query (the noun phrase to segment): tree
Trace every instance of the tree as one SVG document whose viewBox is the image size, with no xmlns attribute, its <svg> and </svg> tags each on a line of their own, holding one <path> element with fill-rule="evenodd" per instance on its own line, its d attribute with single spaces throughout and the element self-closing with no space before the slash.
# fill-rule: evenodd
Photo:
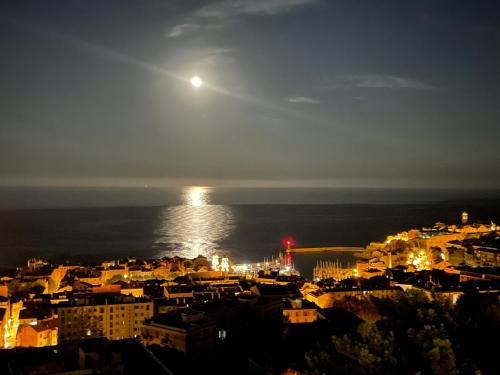
<svg viewBox="0 0 500 375">
<path fill-rule="evenodd" d="M 396 300 L 388 299 L 371 299 L 373 303 L 383 318 L 375 323 L 365 322 L 360 323 L 355 331 L 332 339 L 333 346 L 320 347 L 315 353 L 307 353 L 306 358 L 312 374 L 320 373 L 363 374 L 399 374 L 403 373 L 414 374 L 454 374 L 463 369 L 480 370 L 482 366 L 474 366 L 475 361 L 462 357 L 457 357 L 457 353 L 464 353 L 459 350 L 463 344 L 457 334 L 460 330 L 455 309 L 449 302 L 443 299 L 430 300 L 425 294 L 419 291 L 409 291 Z M 489 316 L 490 322 L 500 317 L 500 308 L 489 306 L 484 312 Z M 484 350 L 493 354 L 495 346 Z M 463 305 L 467 310 L 470 304 L 465 301 Z M 488 363 L 483 358 L 482 363 Z"/>
<path fill-rule="evenodd" d="M 432 324 L 424 324 L 423 327 L 412 327 L 408 329 L 408 337 L 412 339 L 421 350 L 424 357 L 430 362 L 430 366 L 434 374 L 457 374 L 456 368 L 455 357 L 451 342 L 447 337 L 447 333 L 444 329 L 444 324 L 437 325 Z M 435 311 L 431 309 L 419 309 L 419 314 L 421 317 L 421 321 L 428 320 L 434 320 Z M 423 315 L 430 315 L 430 318 Z"/>
<path fill-rule="evenodd" d="M 370 373 L 380 374 L 394 372 L 397 364 L 397 359 L 393 356 L 394 340 L 394 333 L 390 331 L 384 333 L 374 323 L 363 322 L 358 327 L 357 332 L 360 339 L 356 339 L 354 335 L 345 335 L 341 338 L 335 337 L 332 338 L 336 351 L 356 362 Z"/>
</svg>

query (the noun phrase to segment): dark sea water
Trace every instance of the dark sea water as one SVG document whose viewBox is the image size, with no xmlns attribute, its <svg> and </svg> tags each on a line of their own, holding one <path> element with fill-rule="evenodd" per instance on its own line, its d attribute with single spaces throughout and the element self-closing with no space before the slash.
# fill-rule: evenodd
<svg viewBox="0 0 500 375">
<path fill-rule="evenodd" d="M 484 191 L 474 192 L 450 191 L 318 189 L 219 189 L 195 187 L 182 189 L 0 189 L 0 267 L 20 266 L 29 257 L 37 256 L 60 262 L 66 261 L 91 262 L 130 255 L 142 258 L 151 258 L 176 255 L 191 257 L 210 254 L 214 249 L 228 251 L 233 262 L 259 261 L 276 253 L 283 248 L 282 239 L 292 236 L 295 247 L 336 246 L 364 246 L 372 241 L 378 241 L 395 232 L 430 225 L 438 221 L 457 223 L 463 210 L 468 210 L 471 220 L 500 222 L 500 192 Z M 353 257 L 347 254 L 308 254 L 295 256 L 294 260 L 300 271 L 309 276 L 317 259 L 339 259 L 344 264 L 353 263 Z"/>
</svg>

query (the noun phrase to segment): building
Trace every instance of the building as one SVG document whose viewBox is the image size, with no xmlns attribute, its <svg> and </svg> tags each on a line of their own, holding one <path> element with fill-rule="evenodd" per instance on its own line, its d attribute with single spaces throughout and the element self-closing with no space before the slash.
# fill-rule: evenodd
<svg viewBox="0 0 500 375">
<path fill-rule="evenodd" d="M 204 313 L 200 311 L 185 310 L 181 312 L 176 311 L 161 315 L 145 321 L 142 330 L 142 337 L 143 343 L 147 346 L 156 344 L 162 346 L 172 348 L 190 355 L 200 353 L 208 353 L 212 352 L 215 344 L 215 323 L 211 319 L 207 319 Z"/>
<path fill-rule="evenodd" d="M 358 277 L 359 276 L 365 279 L 369 279 L 376 276 L 383 276 L 385 273 L 385 266 L 384 264 L 384 269 L 376 268 L 367 268 L 362 271 L 358 273 Z"/>
<path fill-rule="evenodd" d="M 288 283 L 284 285 L 278 284 L 270 284 L 258 283 L 250 287 L 250 291 L 255 295 L 264 297 L 281 299 L 286 298 L 296 298 L 302 296 L 296 283 Z"/>
<path fill-rule="evenodd" d="M 27 269 L 31 271 L 35 271 L 48 265 L 49 264 L 46 260 L 38 258 L 31 258 L 33 259 L 28 259 L 27 264 Z"/>
<path fill-rule="evenodd" d="M 311 323 L 317 321 L 318 317 L 317 307 L 309 301 L 300 299 L 291 300 L 293 299 L 289 299 L 284 303 L 283 310 L 283 317 L 285 322 L 294 324 L 299 323 Z"/>
<path fill-rule="evenodd" d="M 324 291 L 316 291 L 308 293 L 305 297 L 305 299 L 315 304 L 322 309 L 336 306 L 334 302 L 342 299 L 347 296 L 361 298 L 373 297 L 380 298 L 398 298 L 401 294 L 403 290 L 399 287 L 386 287 L 388 288 L 368 289 L 336 289 Z"/>
<path fill-rule="evenodd" d="M 9 294 L 9 292 L 8 285 L 0 285 L 0 297 L 7 298 L 8 298 Z"/>
<path fill-rule="evenodd" d="M 462 213 L 461 222 L 462 220 L 462 225 L 466 225 L 468 222 L 468 212 L 464 211 Z"/>
<path fill-rule="evenodd" d="M 54 346 L 58 344 L 57 321 L 56 319 L 49 319 L 51 320 L 36 322 L 36 321 L 31 324 L 24 324 L 19 327 L 17 333 L 17 341 L 16 346 L 21 347 L 33 347 Z"/>
<path fill-rule="evenodd" d="M 440 248 L 442 252 L 447 248 L 448 244 L 452 241 L 460 241 L 464 240 L 467 236 L 467 234 L 462 232 L 455 232 L 433 231 L 431 232 L 425 232 L 421 236 L 410 241 L 410 245 L 414 248 L 428 252 L 432 248 Z"/>
<path fill-rule="evenodd" d="M 67 302 L 60 303 L 57 307 L 58 321 L 58 336 L 59 342 L 71 341 L 83 338 L 104 337 L 113 340 L 136 337 L 141 334 L 142 325 L 144 320 L 153 316 L 153 302 L 143 299 L 138 299 L 131 296 L 118 294 L 114 295 L 104 294 L 95 294 L 76 297 L 71 299 Z"/>
<path fill-rule="evenodd" d="M 230 297 L 242 292 L 241 286 L 231 281 L 230 283 L 222 282 L 216 282 L 209 284 L 193 284 L 191 283 L 175 285 L 169 285 L 173 283 L 166 283 L 164 286 L 164 295 L 166 299 L 178 305 L 185 304 L 183 305 L 190 304 L 195 301 L 217 300 L 226 297 Z"/>
<path fill-rule="evenodd" d="M 74 344 L 45 347 L 17 348 L 6 350 L 0 350 L 0 374 L 44 374 L 75 375 L 98 374 L 130 374 L 173 375 L 170 371 L 150 352 L 143 347 L 137 340 L 129 339 L 109 341 L 104 338 L 94 338 L 80 341 Z"/>
<path fill-rule="evenodd" d="M 125 283 L 120 281 L 114 284 L 119 284 L 121 287 L 121 294 L 127 295 L 131 295 L 137 298 L 141 298 L 144 297 L 144 283 L 142 282 L 137 282 L 131 281 L 133 282 Z"/>
<path fill-rule="evenodd" d="M 13 348 L 16 344 L 16 340 L 17 330 L 19 326 L 19 315 L 23 305 L 22 301 L 15 302 L 11 302 L 1 297 L 0 300 L 0 348 Z"/>
<path fill-rule="evenodd" d="M 498 269 L 492 268 L 477 268 L 463 267 L 457 270 L 460 274 L 459 279 L 460 282 L 477 281 L 496 281 L 500 280 L 500 274 Z"/>
<path fill-rule="evenodd" d="M 487 247 L 473 246 L 474 261 L 481 267 L 496 267 L 500 266 L 500 249 Z"/>
</svg>

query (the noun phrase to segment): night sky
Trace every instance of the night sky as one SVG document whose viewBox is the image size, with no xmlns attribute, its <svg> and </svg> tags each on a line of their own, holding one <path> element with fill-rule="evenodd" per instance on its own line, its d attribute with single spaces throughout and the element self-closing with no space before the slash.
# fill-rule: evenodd
<svg viewBox="0 0 500 375">
<path fill-rule="evenodd" d="M 0 185 L 106 185 L 115 186 L 170 185 L 271 186 L 458 187 L 500 188 L 500 1 L 255 0 L 214 1 L 46 0 L 42 1 L 2 1 L 0 7 Z M 200 76 L 206 84 L 197 90 L 188 83 L 193 75 Z"/>
</svg>

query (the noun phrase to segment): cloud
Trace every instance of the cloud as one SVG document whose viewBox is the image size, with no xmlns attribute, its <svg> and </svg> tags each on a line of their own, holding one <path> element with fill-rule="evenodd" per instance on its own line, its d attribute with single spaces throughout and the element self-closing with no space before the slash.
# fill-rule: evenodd
<svg viewBox="0 0 500 375">
<path fill-rule="evenodd" d="M 166 33 L 166 37 L 171 38 L 179 37 L 187 32 L 190 32 L 199 29 L 199 25 L 197 25 L 193 23 L 184 23 L 176 25 L 172 28 Z"/>
<path fill-rule="evenodd" d="M 316 104 L 320 103 L 320 100 L 314 98 L 302 96 L 298 96 L 296 97 L 292 97 L 287 99 L 287 101 L 292 103 L 311 104 Z"/>
<path fill-rule="evenodd" d="M 199 16 L 204 17 L 223 18 L 241 15 L 272 15 L 290 11 L 293 8 L 302 5 L 308 5 L 316 0 L 235 0 L 226 0 L 204 6 L 196 12 Z"/>
<path fill-rule="evenodd" d="M 170 38 L 175 38 L 199 29 L 209 29 L 220 28 L 225 21 L 239 17 L 246 16 L 269 16 L 287 12 L 298 6 L 307 5 L 317 2 L 319 0 L 224 0 L 206 5 L 196 10 L 184 19 L 184 22 L 174 26 L 165 35 Z"/>
<path fill-rule="evenodd" d="M 425 82 L 408 78 L 389 75 L 349 75 L 337 79 L 334 83 L 327 86 L 326 89 L 344 89 L 367 88 L 396 89 L 418 89 L 423 90 L 434 89 L 435 87 Z"/>
<path fill-rule="evenodd" d="M 205 65 L 215 66 L 216 65 L 229 64 L 234 62 L 234 58 L 228 55 L 235 50 L 233 49 L 216 48 L 205 51 L 201 59 L 201 63 Z"/>
</svg>

